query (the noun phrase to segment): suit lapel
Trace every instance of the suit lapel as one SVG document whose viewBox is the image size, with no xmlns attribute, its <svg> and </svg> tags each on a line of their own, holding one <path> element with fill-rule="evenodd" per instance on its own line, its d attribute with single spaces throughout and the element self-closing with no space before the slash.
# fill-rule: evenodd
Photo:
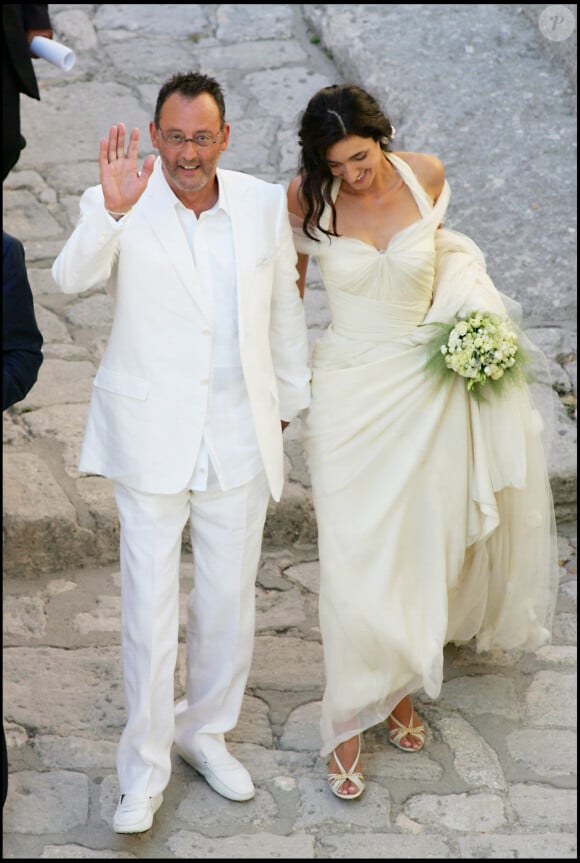
<svg viewBox="0 0 580 863">
<path fill-rule="evenodd" d="M 210 313 L 208 298 L 203 295 L 188 243 L 175 209 L 175 204 L 168 192 L 163 178 L 161 161 L 158 156 L 155 165 L 155 169 L 144 194 L 147 198 L 144 202 L 143 213 L 168 256 L 169 261 L 174 268 L 188 293 L 202 310 L 205 317 L 209 319 Z"/>
<path fill-rule="evenodd" d="M 248 293 L 253 287 L 257 256 L 258 229 L 256 192 L 254 186 L 250 190 L 244 182 L 244 189 L 239 188 L 237 174 L 218 168 L 218 180 L 220 184 L 220 192 L 223 191 L 227 207 L 231 220 L 236 268 L 239 342 L 242 348 L 246 331 L 245 311 L 247 306 Z"/>
</svg>

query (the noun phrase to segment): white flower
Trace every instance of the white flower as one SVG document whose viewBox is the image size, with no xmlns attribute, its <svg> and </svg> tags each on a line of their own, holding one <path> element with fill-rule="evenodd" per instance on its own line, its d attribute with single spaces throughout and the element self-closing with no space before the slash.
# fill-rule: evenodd
<svg viewBox="0 0 580 863">
<path fill-rule="evenodd" d="M 518 349 L 516 332 L 510 327 L 508 319 L 488 312 L 473 311 L 464 319 L 459 319 L 449 332 L 447 343 L 439 348 L 447 367 L 461 376 L 468 379 L 467 386 L 468 390 L 483 386 L 488 380 L 498 381 L 507 369 L 513 367 Z"/>
</svg>

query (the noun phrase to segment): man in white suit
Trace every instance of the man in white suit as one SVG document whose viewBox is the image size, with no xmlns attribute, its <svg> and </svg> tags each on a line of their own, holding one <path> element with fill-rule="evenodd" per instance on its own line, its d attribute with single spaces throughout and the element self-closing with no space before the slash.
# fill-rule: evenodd
<svg viewBox="0 0 580 863">
<path fill-rule="evenodd" d="M 280 500 L 283 484 L 283 429 L 310 401 L 307 331 L 297 281 L 296 261 L 283 186 L 217 167 L 230 135 L 221 85 L 207 75 L 191 73 L 172 77 L 160 90 L 149 135 L 160 156 L 148 155 L 138 171 L 139 129 L 132 130 L 127 146 L 124 124 L 112 127 L 100 145 L 100 184 L 82 194 L 78 224 L 53 265 L 53 278 L 64 292 L 79 292 L 105 285 L 116 303 L 111 334 L 95 378 L 79 470 L 108 477 L 114 482 L 120 525 L 122 659 L 128 719 L 116 755 L 120 797 L 112 826 L 121 834 L 149 830 L 171 775 L 171 744 L 219 793 L 232 800 L 248 800 L 256 794 L 249 771 L 227 751 L 223 735 L 236 725 L 251 664 L 255 616 L 255 582 L 269 497 Z M 196 584 L 188 599 L 186 698 L 174 706 L 174 674 L 178 645 L 179 569 L 182 531 L 189 518 Z"/>
</svg>

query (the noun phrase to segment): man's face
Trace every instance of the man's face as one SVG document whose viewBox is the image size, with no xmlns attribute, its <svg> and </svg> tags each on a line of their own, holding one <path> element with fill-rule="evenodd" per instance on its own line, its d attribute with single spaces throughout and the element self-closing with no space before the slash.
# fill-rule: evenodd
<svg viewBox="0 0 580 863">
<path fill-rule="evenodd" d="M 150 124 L 151 142 L 158 150 L 162 161 L 165 177 L 178 198 L 186 200 L 189 195 L 198 193 L 214 180 L 217 166 L 221 153 L 227 149 L 230 127 L 227 123 L 221 128 L 219 110 L 213 98 L 207 92 L 190 99 L 178 93 L 172 93 L 162 106 L 157 128 L 152 120 Z M 205 147 L 190 140 L 182 143 L 179 138 L 198 139 Z"/>
</svg>

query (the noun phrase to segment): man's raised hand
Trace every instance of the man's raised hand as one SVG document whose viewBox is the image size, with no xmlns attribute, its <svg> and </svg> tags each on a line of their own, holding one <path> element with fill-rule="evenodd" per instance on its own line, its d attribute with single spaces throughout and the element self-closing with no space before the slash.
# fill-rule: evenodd
<svg viewBox="0 0 580 863">
<path fill-rule="evenodd" d="M 146 187 L 154 168 L 155 156 L 151 154 L 145 158 L 141 171 L 138 170 L 138 159 L 139 129 L 135 127 L 130 135 L 126 153 L 125 148 L 126 130 L 124 124 L 110 127 L 108 139 L 101 139 L 99 157 L 100 178 L 104 196 L 105 206 L 108 211 L 117 215 L 127 213 L 140 197 Z"/>
</svg>

